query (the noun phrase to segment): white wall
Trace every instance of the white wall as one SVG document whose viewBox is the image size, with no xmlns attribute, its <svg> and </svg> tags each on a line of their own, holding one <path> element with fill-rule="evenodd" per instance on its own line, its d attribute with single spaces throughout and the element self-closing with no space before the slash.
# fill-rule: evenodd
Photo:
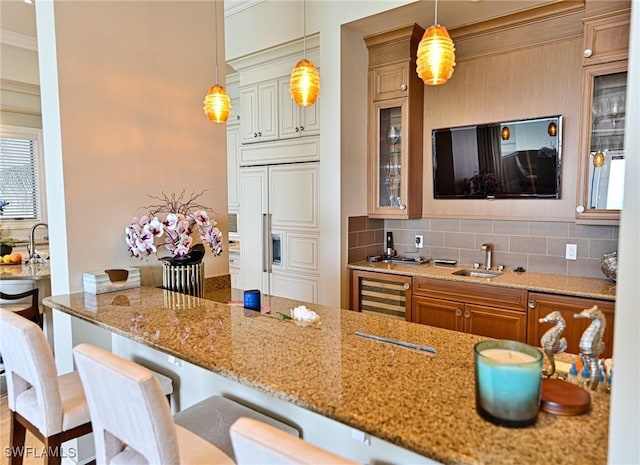
<svg viewBox="0 0 640 465">
<path fill-rule="evenodd" d="M 117 267 L 160 264 L 153 255 L 146 263 L 130 258 L 124 240 L 124 229 L 133 217 L 146 213 L 140 207 L 154 203 L 148 196 L 174 192 L 208 190 L 200 199 L 227 235 L 226 126 L 211 123 L 201 110 L 204 96 L 215 78 L 215 43 L 219 46 L 218 56 L 223 57 L 223 42 L 214 36 L 214 3 L 197 1 L 137 2 L 102 1 L 98 2 L 40 2 L 36 3 L 40 64 L 51 246 L 52 292 L 82 291 L 82 272 Z M 209 252 L 205 261 L 205 276 L 228 274 L 227 252 L 215 258 Z M 218 37 L 223 37 L 222 2 L 218 2 Z M 220 80 L 224 81 L 224 60 L 220 59 Z"/>
</svg>

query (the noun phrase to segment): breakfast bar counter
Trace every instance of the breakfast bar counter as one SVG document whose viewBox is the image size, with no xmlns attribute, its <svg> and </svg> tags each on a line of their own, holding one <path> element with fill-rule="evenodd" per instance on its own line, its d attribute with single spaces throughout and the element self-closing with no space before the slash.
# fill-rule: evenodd
<svg viewBox="0 0 640 465">
<path fill-rule="evenodd" d="M 228 289 L 217 291 L 209 296 L 213 300 L 196 298 L 156 288 L 143 288 L 97 295 L 81 293 L 48 297 L 44 302 L 47 306 L 215 373 L 388 442 L 432 460 L 447 464 L 604 464 L 607 460 L 609 394 L 593 392 L 591 412 L 580 416 L 556 416 L 541 412 L 535 426 L 518 429 L 496 426 L 482 419 L 475 411 L 473 346 L 486 338 L 383 317 L 263 295 L 261 313 L 241 307 L 242 292 Z M 280 317 L 301 304 L 321 315 L 319 323 L 306 325 Z M 437 355 L 356 336 L 356 331 L 436 348 Z"/>
</svg>

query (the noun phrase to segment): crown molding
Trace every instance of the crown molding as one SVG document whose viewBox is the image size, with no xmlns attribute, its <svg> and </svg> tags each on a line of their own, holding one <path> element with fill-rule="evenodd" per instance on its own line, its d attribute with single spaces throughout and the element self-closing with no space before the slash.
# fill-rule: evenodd
<svg viewBox="0 0 640 465">
<path fill-rule="evenodd" d="M 264 1 L 265 0 L 231 0 L 233 1 L 226 0 L 225 3 L 225 7 L 224 16 L 227 17 L 240 12 Z"/>
<path fill-rule="evenodd" d="M 37 41 L 36 37 L 34 37 L 3 29 L 0 32 L 0 42 L 3 44 L 34 51 L 38 51 L 37 45 Z"/>
</svg>

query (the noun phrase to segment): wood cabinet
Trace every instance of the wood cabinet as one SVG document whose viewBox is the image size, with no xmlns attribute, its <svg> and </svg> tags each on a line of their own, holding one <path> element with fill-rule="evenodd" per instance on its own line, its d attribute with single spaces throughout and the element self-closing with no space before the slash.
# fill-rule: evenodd
<svg viewBox="0 0 640 465">
<path fill-rule="evenodd" d="M 422 181 L 423 129 L 422 125 L 424 85 L 415 71 L 416 49 L 424 31 L 420 26 L 414 25 L 365 38 L 369 53 L 368 98 L 368 215 L 373 218 L 388 218 L 401 219 L 422 217 Z"/>
<path fill-rule="evenodd" d="M 411 321 L 432 326 L 480 335 L 493 338 L 508 339 L 526 342 L 527 334 L 526 291 L 467 283 L 454 282 L 428 278 L 413 278 L 412 317 Z"/>
<path fill-rule="evenodd" d="M 381 314 L 396 318 L 412 321 L 412 276 L 356 270 L 350 270 L 351 284 L 350 310 Z"/>
<path fill-rule="evenodd" d="M 278 136 L 278 120 L 277 116 L 278 94 L 278 81 L 274 79 L 256 84 L 240 88 L 240 111 L 242 116 L 240 120 L 241 134 L 241 140 L 242 144 L 261 142 L 276 140 Z"/>
<path fill-rule="evenodd" d="M 279 79 L 279 106 L 278 110 L 279 116 L 279 139 L 285 139 L 296 138 L 304 136 L 318 135 L 320 131 L 320 99 L 316 100 L 315 104 L 304 107 L 297 105 L 295 101 L 290 95 L 289 91 L 290 83 L 290 77 Z"/>
<path fill-rule="evenodd" d="M 576 218 L 602 223 L 616 224 L 619 220 L 619 212 L 623 205 L 623 195 L 625 160 L 625 149 L 624 144 L 627 66 L 630 14 L 629 10 L 625 10 L 584 19 L 584 50 L 580 138 L 578 165 L 579 178 L 577 198 Z"/>
<path fill-rule="evenodd" d="M 527 342 L 531 345 L 540 346 L 541 337 L 553 325 L 549 323 L 540 323 L 539 319 L 554 311 L 559 311 L 565 320 L 566 328 L 563 334 L 567 341 L 568 345 L 566 352 L 576 354 L 580 353 L 579 344 L 580 338 L 592 320 L 573 318 L 577 313 L 594 305 L 604 312 L 606 319 L 606 326 L 604 334 L 605 351 L 600 357 L 611 357 L 613 342 L 614 316 L 614 302 L 612 301 L 530 292 L 529 297 L 529 304 L 528 333 Z"/>
</svg>

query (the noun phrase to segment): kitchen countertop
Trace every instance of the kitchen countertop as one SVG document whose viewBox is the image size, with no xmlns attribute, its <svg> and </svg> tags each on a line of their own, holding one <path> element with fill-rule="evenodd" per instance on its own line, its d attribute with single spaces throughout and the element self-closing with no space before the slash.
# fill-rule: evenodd
<svg viewBox="0 0 640 465">
<path fill-rule="evenodd" d="M 50 279 L 50 269 L 48 261 L 46 264 L 26 264 L 26 263 L 14 265 L 4 265 L 0 266 L 0 280 L 33 280 Z"/>
<path fill-rule="evenodd" d="M 304 326 L 273 316 L 302 304 L 298 301 L 262 295 L 263 314 L 244 309 L 236 303 L 242 300 L 242 291 L 224 289 L 209 293 L 210 301 L 155 288 L 141 288 L 97 295 L 81 293 L 48 297 L 43 301 L 46 305 L 194 364 L 432 459 L 447 464 L 588 464 L 603 464 L 607 462 L 609 394 L 594 392 L 590 413 L 573 417 L 554 416 L 541 411 L 536 426 L 519 429 L 498 427 L 480 418 L 475 410 L 473 346 L 485 338 L 379 316 L 304 303 L 322 317 L 320 325 Z M 436 356 L 355 336 L 356 331 L 436 347 Z"/>
<path fill-rule="evenodd" d="M 520 273 L 506 268 L 501 276 L 490 278 L 478 278 L 453 275 L 457 270 L 472 268 L 472 266 L 461 266 L 435 265 L 431 263 L 421 264 L 401 264 L 382 262 L 371 262 L 364 261 L 348 264 L 349 269 L 380 272 L 418 277 L 433 278 L 461 282 L 480 283 L 495 286 L 523 289 L 540 292 L 601 299 L 606 300 L 615 300 L 616 294 L 616 283 L 608 279 L 593 278 L 525 271 Z"/>
</svg>

